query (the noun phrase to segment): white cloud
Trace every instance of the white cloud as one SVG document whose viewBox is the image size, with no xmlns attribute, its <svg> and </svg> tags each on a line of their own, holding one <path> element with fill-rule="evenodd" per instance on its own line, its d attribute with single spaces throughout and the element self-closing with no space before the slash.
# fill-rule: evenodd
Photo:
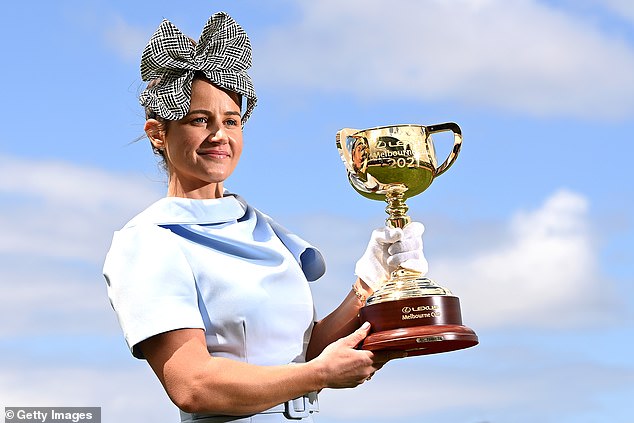
<svg viewBox="0 0 634 423">
<path fill-rule="evenodd" d="M 563 421 L 562 417 L 583 409 L 587 415 L 597 414 L 603 405 L 597 399 L 598 392 L 609 395 L 610 391 L 627 390 L 634 375 L 631 370 L 614 368 L 581 361 L 574 357 L 564 362 L 549 364 L 550 357 L 539 357 L 543 350 L 522 349 L 500 357 L 494 355 L 496 350 L 485 347 L 476 348 L 487 348 L 485 352 L 474 349 L 447 355 L 414 357 L 391 362 L 368 382 L 353 390 L 324 390 L 320 395 L 320 421 L 336 422 L 365 421 L 381 422 L 402 420 L 440 422 L 473 421 L 486 421 L 485 416 L 499 415 L 501 421 L 528 422 L 538 420 L 546 422 Z M 483 361 L 473 361 L 473 356 L 479 356 Z M 533 404 L 541 404 L 537 409 Z"/>
<path fill-rule="evenodd" d="M 0 338 L 20 337 L 65 336 L 84 334 L 119 334 L 116 319 L 108 301 L 105 282 L 101 274 L 101 268 L 98 264 L 82 266 L 75 263 L 65 266 L 53 260 L 43 260 L 39 258 L 11 255 L 0 260 L 0 287 L 6 295 L 0 296 L 0 321 L 5 322 L 0 327 Z"/>
<path fill-rule="evenodd" d="M 430 263 L 430 277 L 451 290 L 460 298 L 465 324 L 474 328 L 511 327 L 533 328 L 537 327 L 564 328 L 605 322 L 615 318 L 620 311 L 613 284 L 601 276 L 598 260 L 599 248 L 594 240 L 588 214 L 588 202 L 583 196 L 564 190 L 552 194 L 537 210 L 518 212 L 496 228 L 488 224 L 485 243 L 478 239 L 483 233 L 477 228 L 457 234 L 447 234 L 456 247 L 439 255 L 427 256 Z M 325 278 L 313 287 L 320 313 L 325 315 L 350 288 L 344 281 L 353 282 L 352 268 L 367 242 L 371 228 L 363 222 L 332 221 L 322 218 L 307 219 L 312 225 L 301 232 L 324 250 L 329 268 Z M 336 242 L 323 234 L 337 233 Z M 435 221 L 426 221 L 428 229 L 435 226 Z"/>
<path fill-rule="evenodd" d="M 18 368 L 5 366 L 0 367 L 0 396 L 4 407 L 101 407 L 102 422 L 155 421 L 178 421 L 178 411 L 171 403 L 165 394 L 160 384 L 145 362 L 138 362 L 136 366 L 126 366 L 114 369 L 107 366 L 97 367 L 43 366 L 35 362 Z"/>
<path fill-rule="evenodd" d="M 120 16 L 115 16 L 109 25 L 104 28 L 104 38 L 108 46 L 112 49 L 124 60 L 134 62 L 138 61 L 145 46 L 148 41 L 151 34 L 146 30 L 132 25 L 127 22 Z"/>
<path fill-rule="evenodd" d="M 113 233 L 135 214 L 161 196 L 147 181 L 138 176 L 118 174 L 58 161 L 32 160 L 0 155 L 0 166 L 7 175 L 19 175 L 19 177 L 0 178 L 0 200 L 4 205 L 0 210 L 0 286 L 7 295 L 0 296 L 0 320 L 8 324 L 0 326 L 0 336 L 13 336 L 24 334 L 67 333 L 87 333 L 93 330 L 114 331 L 115 321 L 106 296 L 105 283 L 101 275 L 101 267 Z"/>
<path fill-rule="evenodd" d="M 376 379 L 353 390 L 325 390 L 320 398 L 323 409 L 322 413 L 346 421 L 362 420 L 364 418 L 374 418 L 380 421 L 393 421 L 410 417 L 429 415 L 438 411 L 465 408 L 477 408 L 489 405 L 515 403 L 521 395 L 514 392 L 501 390 L 493 384 L 485 384 L 473 374 L 464 374 L 446 369 L 442 372 L 435 369 L 426 369 L 422 372 L 420 358 L 412 358 L 388 364 L 389 368 L 384 369 L 376 375 Z M 366 404 L 362 407 L 350 407 L 345 404 Z"/>
<path fill-rule="evenodd" d="M 451 288 L 461 299 L 469 321 L 478 326 L 522 326 L 560 328 L 592 323 L 597 324 L 613 319 L 612 311 L 617 312 L 612 284 L 602 278 L 598 266 L 598 249 L 593 239 L 587 213 L 587 200 L 580 195 L 567 191 L 559 191 L 546 200 L 538 210 L 518 212 L 506 225 L 506 239 L 487 249 L 472 251 L 470 257 L 446 257 L 435 260 L 431 265 L 434 275 L 438 275 L 439 281 L 451 281 Z"/>
<path fill-rule="evenodd" d="M 254 70 L 260 79 L 279 86 L 285 84 L 353 94 L 360 97 L 413 98 L 429 101 L 453 101 L 529 113 L 533 115 L 620 118 L 634 114 L 634 47 L 623 40 L 602 33 L 600 27 L 533 0 L 507 1 L 499 0 L 459 0 L 450 2 L 435 0 L 412 0 L 390 3 L 383 0 L 342 2 L 333 0 L 301 2 L 302 12 L 299 19 L 286 26 L 272 29 L 264 41 L 254 39 L 256 59 Z"/>
<path fill-rule="evenodd" d="M 58 161 L 32 161 L 16 157 L 0 156 L 0 167 L 8 174 L 21 177 L 0 179 L 0 199 L 12 205 L 0 210 L 0 230 L 3 234 L 0 240 L 0 252 L 23 253 L 48 257 L 60 257 L 100 262 L 109 243 L 113 231 L 120 227 L 135 214 L 160 197 L 157 187 L 152 187 L 148 181 L 133 175 L 119 175 L 100 170 Z"/>
<path fill-rule="evenodd" d="M 598 5 L 602 6 L 610 10 L 614 13 L 624 18 L 630 22 L 634 24 L 634 3 L 630 0 L 601 0 L 597 1 Z"/>
<path fill-rule="evenodd" d="M 60 5 L 67 20 L 74 25 L 90 33 L 95 33 L 100 36 L 104 44 L 124 61 L 132 63 L 138 63 L 141 53 L 153 31 L 152 27 L 145 27 L 132 25 L 116 10 L 121 8 L 104 7 L 93 2 L 83 2 L 75 4 Z"/>
</svg>

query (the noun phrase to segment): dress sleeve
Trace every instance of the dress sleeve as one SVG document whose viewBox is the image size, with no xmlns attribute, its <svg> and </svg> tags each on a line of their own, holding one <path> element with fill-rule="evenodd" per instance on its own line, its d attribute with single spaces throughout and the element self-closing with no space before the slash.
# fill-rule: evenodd
<svg viewBox="0 0 634 423">
<path fill-rule="evenodd" d="M 116 313 L 128 346 L 135 357 L 144 358 L 138 347 L 140 342 L 155 335 L 176 329 L 191 328 L 205 328 L 199 310 L 195 280 L 191 269 L 174 236 L 169 230 L 150 224 L 126 228 L 115 233 L 112 244 L 105 261 L 103 271 L 111 304 Z"/>
</svg>

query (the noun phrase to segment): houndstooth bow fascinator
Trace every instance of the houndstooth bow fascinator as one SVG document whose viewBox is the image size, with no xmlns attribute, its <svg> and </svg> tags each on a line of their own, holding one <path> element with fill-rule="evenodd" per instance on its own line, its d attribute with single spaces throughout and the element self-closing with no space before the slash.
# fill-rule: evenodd
<svg viewBox="0 0 634 423">
<path fill-rule="evenodd" d="M 190 107 L 192 82 L 196 72 L 200 71 L 213 83 L 220 87 L 247 97 L 247 106 L 242 120 L 244 124 L 254 109 L 257 99 L 250 76 L 246 72 L 252 62 L 252 54 L 250 42 L 246 33 L 230 16 L 222 11 L 211 16 L 203 29 L 197 45 L 168 20 L 163 20 L 142 53 L 140 70 L 143 81 L 151 81 L 158 78 L 160 82 L 145 89 L 140 96 L 140 104 L 166 119 L 175 120 L 183 118 L 188 112 Z"/>
</svg>

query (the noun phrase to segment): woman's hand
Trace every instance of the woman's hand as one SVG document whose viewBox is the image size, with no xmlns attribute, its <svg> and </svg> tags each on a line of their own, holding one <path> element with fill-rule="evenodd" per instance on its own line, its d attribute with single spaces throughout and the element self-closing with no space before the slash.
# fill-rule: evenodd
<svg viewBox="0 0 634 423">
<path fill-rule="evenodd" d="M 428 264 L 423 253 L 423 243 L 422 236 L 424 232 L 424 225 L 419 222 L 412 222 L 403 227 L 401 237 L 395 242 L 388 247 L 388 257 L 386 261 L 390 273 L 400 267 L 421 273 L 422 276 L 428 272 Z"/>
<path fill-rule="evenodd" d="M 324 386 L 328 388 L 353 388 L 369 380 L 372 375 L 391 359 L 405 357 L 407 353 L 399 352 L 374 352 L 356 349 L 369 333 L 371 325 L 367 322 L 351 334 L 338 340 L 327 346 L 321 354 L 313 360 L 312 364 L 317 365 L 320 373 L 322 374 Z"/>
<path fill-rule="evenodd" d="M 419 222 L 411 222 L 403 228 L 384 227 L 373 231 L 364 255 L 357 261 L 354 273 L 374 291 L 389 279 L 391 273 L 400 266 L 424 274 L 428 271 L 428 265 L 423 253 L 423 244 L 422 237 L 424 230 L 423 224 Z"/>
<path fill-rule="evenodd" d="M 199 329 L 180 329 L 153 336 L 138 345 L 172 400 L 181 410 L 191 413 L 208 413 L 240 416 L 256 413 L 302 395 L 328 387 L 333 388 L 353 387 L 362 383 L 392 358 L 403 357 L 403 353 L 375 353 L 354 348 L 368 335 L 369 323 L 350 334 L 328 345 L 318 357 L 306 363 L 275 366 L 259 366 L 220 357 L 212 357 L 207 350 L 204 332 Z"/>
</svg>

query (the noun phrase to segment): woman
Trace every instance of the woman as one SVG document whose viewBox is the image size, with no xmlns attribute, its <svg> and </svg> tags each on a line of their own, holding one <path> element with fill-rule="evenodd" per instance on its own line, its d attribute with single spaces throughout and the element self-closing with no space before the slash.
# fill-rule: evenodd
<svg viewBox="0 0 634 423">
<path fill-rule="evenodd" d="M 208 20 L 198 43 L 194 43 L 167 20 L 162 22 L 143 53 L 141 67 L 143 79 L 150 82 L 140 98 L 148 116 L 144 128 L 155 152 L 163 158 L 168 175 L 167 196 L 146 209 L 115 234 L 103 268 L 109 295 L 133 356 L 147 360 L 168 394 L 181 411 L 181 421 L 214 422 L 234 421 L 247 422 L 312 421 L 311 413 L 317 409 L 317 392 L 324 388 L 349 388 L 365 382 L 390 359 L 404 356 L 400 353 L 374 353 L 354 348 L 368 335 L 369 325 L 359 327 L 357 315 L 367 296 L 401 263 L 417 269 L 427 265 L 422 254 L 422 224 L 413 224 L 404 230 L 385 228 L 374 231 L 368 247 L 356 266 L 357 279 L 353 288 L 337 309 L 317 323 L 308 282 L 316 280 L 325 272 L 324 260 L 316 249 L 223 187 L 226 179 L 236 168 L 242 149 L 242 128 L 257 102 L 248 70 L 251 62 L 250 42 L 242 29 L 226 13 L 215 14 Z M 241 107 L 242 97 L 248 98 L 244 114 Z"/>
</svg>

